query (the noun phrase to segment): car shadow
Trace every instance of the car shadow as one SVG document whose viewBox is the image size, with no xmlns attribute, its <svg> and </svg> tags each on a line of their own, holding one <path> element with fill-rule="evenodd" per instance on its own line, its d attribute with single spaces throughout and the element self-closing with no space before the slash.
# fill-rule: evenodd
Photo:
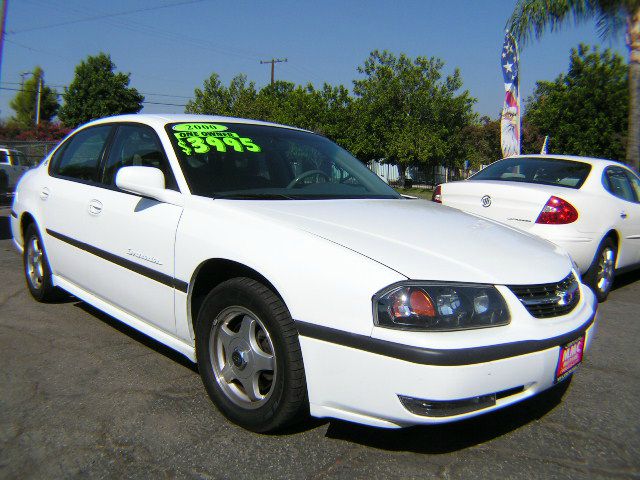
<svg viewBox="0 0 640 480">
<path fill-rule="evenodd" d="M 408 452 L 424 454 L 440 454 L 449 453 L 475 446 L 504 435 L 544 416 L 558 405 L 569 386 L 570 379 L 542 393 L 509 407 L 473 418 L 452 423 L 429 426 L 420 426 L 394 430 L 379 429 L 336 420 L 332 420 L 326 434 L 328 438 L 342 440 L 377 449 L 398 452 Z"/>
<path fill-rule="evenodd" d="M 295 425 L 283 430 L 273 432 L 273 436 L 286 436 L 300 434 L 329 423 L 325 437 L 388 451 L 403 451 L 428 454 L 436 454 L 447 453 L 467 448 L 496 438 L 519 428 L 546 415 L 558 405 L 570 384 L 568 380 L 540 394 L 511 406 L 477 417 L 452 423 L 430 426 L 422 426 L 393 430 L 381 429 L 333 419 L 318 419 L 310 417 Z M 198 374 L 197 366 L 185 357 L 172 349 L 90 305 L 70 295 L 68 301 L 75 301 L 74 306 L 91 315 L 117 331 Z"/>
<path fill-rule="evenodd" d="M 622 288 L 640 280 L 640 268 L 635 270 L 631 271 L 617 275 L 616 275 L 613 286 L 612 285 L 612 290 L 616 290 Z"/>
<path fill-rule="evenodd" d="M 126 335 L 130 338 L 159 353 L 198 374 L 197 365 L 193 363 L 181 354 L 167 346 L 161 343 L 105 313 L 83 301 L 76 300 L 75 307 L 79 308 L 117 331 Z"/>
<path fill-rule="evenodd" d="M 10 216 L 0 216 L 0 240 L 9 240 L 13 238 L 10 226 Z"/>
</svg>

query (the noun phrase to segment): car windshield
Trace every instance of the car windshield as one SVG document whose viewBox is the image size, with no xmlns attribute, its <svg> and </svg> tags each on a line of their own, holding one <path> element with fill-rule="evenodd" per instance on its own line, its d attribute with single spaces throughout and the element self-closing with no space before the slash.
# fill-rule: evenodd
<svg viewBox="0 0 640 480">
<path fill-rule="evenodd" d="M 292 129 L 252 124 L 203 122 L 199 123 L 175 123 L 167 125 L 166 129 L 192 193 L 206 197 L 240 199 L 329 199 L 352 198 L 397 198 L 401 196 L 346 151 L 322 136 Z"/>
<path fill-rule="evenodd" d="M 586 163 L 561 159 L 547 158 L 519 157 L 497 161 L 469 178 L 469 180 L 494 180 L 559 186 L 578 189 L 585 181 L 591 169 L 591 165 Z"/>
</svg>

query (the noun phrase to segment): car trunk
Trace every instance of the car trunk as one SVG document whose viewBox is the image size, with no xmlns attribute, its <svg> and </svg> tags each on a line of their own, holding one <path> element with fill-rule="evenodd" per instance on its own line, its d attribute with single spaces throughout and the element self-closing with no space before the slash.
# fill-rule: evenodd
<svg viewBox="0 0 640 480">
<path fill-rule="evenodd" d="M 528 230 L 532 227 L 549 198 L 558 191 L 558 187 L 506 181 L 469 180 L 465 181 L 447 183 L 442 185 L 442 201 L 445 205 L 495 220 L 523 230 Z"/>
</svg>

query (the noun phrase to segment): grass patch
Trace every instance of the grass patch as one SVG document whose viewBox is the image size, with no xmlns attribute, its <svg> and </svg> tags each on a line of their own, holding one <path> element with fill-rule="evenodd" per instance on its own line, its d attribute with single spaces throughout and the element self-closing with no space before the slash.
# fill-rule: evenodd
<svg viewBox="0 0 640 480">
<path fill-rule="evenodd" d="M 405 195 L 415 196 L 424 199 L 431 200 L 433 192 L 433 190 L 420 188 L 407 188 L 395 187 L 394 189 L 399 193 Z"/>
</svg>

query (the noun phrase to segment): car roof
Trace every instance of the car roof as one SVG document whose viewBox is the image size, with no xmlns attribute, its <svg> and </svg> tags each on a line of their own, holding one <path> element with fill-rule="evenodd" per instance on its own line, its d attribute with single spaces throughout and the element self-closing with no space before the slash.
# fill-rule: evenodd
<svg viewBox="0 0 640 480">
<path fill-rule="evenodd" d="M 188 114 L 128 114 L 107 117 L 95 120 L 81 126 L 82 127 L 106 123 L 121 122 L 127 122 L 144 123 L 162 129 L 166 124 L 173 123 L 190 123 L 209 122 L 232 123 L 238 123 L 268 126 L 292 129 L 302 131 L 309 131 L 303 129 L 275 123 L 243 118 L 214 115 Z"/>
</svg>

